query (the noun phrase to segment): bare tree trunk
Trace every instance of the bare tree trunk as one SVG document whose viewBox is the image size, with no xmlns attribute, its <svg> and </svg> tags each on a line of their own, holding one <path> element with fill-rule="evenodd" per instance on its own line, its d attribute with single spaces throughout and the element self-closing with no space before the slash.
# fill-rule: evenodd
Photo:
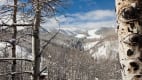
<svg viewBox="0 0 142 80">
<path fill-rule="evenodd" d="M 12 57 L 15 58 L 16 58 L 16 44 L 17 30 L 17 26 L 13 26 L 13 34 L 11 42 L 12 46 Z M 13 15 L 13 23 L 17 23 L 17 19 L 16 21 L 17 17 L 16 18 L 17 14 L 17 0 L 14 0 L 14 4 Z M 12 67 L 12 72 L 16 72 L 16 60 L 13 60 Z M 15 75 L 13 73 L 12 78 L 12 80 L 15 80 Z"/>
<path fill-rule="evenodd" d="M 32 44 L 32 49 L 33 47 L 32 52 L 34 55 L 34 65 L 33 70 L 34 68 L 34 73 L 33 77 L 34 79 L 32 80 L 39 80 L 40 74 L 39 75 L 40 71 L 40 64 L 41 60 L 40 49 L 40 45 L 39 32 L 40 22 L 41 16 L 40 18 L 41 13 L 40 6 L 40 2 L 41 1 L 37 0 L 35 2 L 36 7 L 35 5 L 35 17 L 33 29 L 33 34 L 32 41 L 33 39 Z"/>
<path fill-rule="evenodd" d="M 119 47 L 119 53 L 120 61 L 122 68 L 121 73 L 122 71 L 122 76 L 123 80 L 142 80 L 142 1 L 140 0 L 116 0 L 116 11 L 117 17 L 118 29 Z"/>
</svg>

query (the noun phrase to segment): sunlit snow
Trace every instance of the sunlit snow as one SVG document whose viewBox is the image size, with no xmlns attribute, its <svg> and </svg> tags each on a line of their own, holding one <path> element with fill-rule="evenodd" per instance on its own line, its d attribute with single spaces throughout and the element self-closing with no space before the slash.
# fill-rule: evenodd
<svg viewBox="0 0 142 80">
<path fill-rule="evenodd" d="M 96 45 L 99 41 L 95 41 L 97 42 L 92 42 L 86 43 L 84 46 L 85 51 L 86 50 L 90 49 Z"/>
<path fill-rule="evenodd" d="M 78 38 L 82 38 L 87 37 L 83 34 L 78 34 L 74 37 Z"/>
<path fill-rule="evenodd" d="M 94 30 L 89 30 L 88 33 L 89 37 L 88 35 L 87 39 L 100 38 L 101 38 L 101 35 L 98 35 L 94 33 L 98 30 L 96 29 Z"/>
</svg>

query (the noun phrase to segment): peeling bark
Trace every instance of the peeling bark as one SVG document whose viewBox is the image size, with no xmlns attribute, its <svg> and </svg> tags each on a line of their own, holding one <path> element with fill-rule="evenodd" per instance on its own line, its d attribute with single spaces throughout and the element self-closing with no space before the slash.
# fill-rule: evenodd
<svg viewBox="0 0 142 80">
<path fill-rule="evenodd" d="M 119 53 L 120 61 L 122 68 L 121 73 L 122 71 L 122 76 L 123 80 L 142 80 L 142 1 L 140 0 L 116 0 L 116 7 L 117 23 L 119 27 L 120 28 L 117 28 L 118 33 L 119 45 Z"/>
</svg>

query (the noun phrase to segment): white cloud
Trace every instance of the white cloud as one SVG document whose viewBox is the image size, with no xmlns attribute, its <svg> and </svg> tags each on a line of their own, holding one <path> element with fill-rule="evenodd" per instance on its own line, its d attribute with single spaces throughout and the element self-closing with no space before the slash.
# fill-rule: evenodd
<svg viewBox="0 0 142 80">
<path fill-rule="evenodd" d="M 87 13 L 81 14 L 77 14 L 78 17 L 82 20 L 89 20 L 87 19 L 96 20 L 101 20 L 109 18 L 113 18 L 115 14 L 113 10 L 94 10 L 96 11 L 91 11 Z"/>
<path fill-rule="evenodd" d="M 58 27 L 58 22 L 59 21 L 61 25 L 62 28 L 72 28 L 87 29 L 91 29 L 97 27 L 114 27 L 115 25 L 115 12 L 112 10 L 95 10 L 93 11 L 92 11 L 85 13 L 67 14 L 69 15 L 67 17 L 61 16 L 56 17 L 57 19 L 58 20 L 57 22 L 53 17 L 52 19 L 48 19 L 47 23 L 43 24 L 44 26 L 50 28 L 48 27 L 52 28 L 54 27 L 54 28 Z"/>
<path fill-rule="evenodd" d="M 90 16 L 90 18 L 94 16 L 96 20 L 108 18 L 114 18 L 115 14 L 116 13 L 112 10 L 96 10 L 98 11 L 91 12 L 87 15 L 91 15 L 93 16 Z M 95 15 L 93 15 L 93 14 L 94 14 Z"/>
</svg>

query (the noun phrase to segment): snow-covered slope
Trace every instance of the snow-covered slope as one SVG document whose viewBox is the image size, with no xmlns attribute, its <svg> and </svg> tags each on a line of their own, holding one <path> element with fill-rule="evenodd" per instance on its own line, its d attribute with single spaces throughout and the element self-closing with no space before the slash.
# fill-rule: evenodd
<svg viewBox="0 0 142 80">
<path fill-rule="evenodd" d="M 113 40 L 115 41 L 105 41 L 101 42 L 97 45 L 95 45 L 92 49 L 91 47 L 92 53 L 91 51 L 92 56 L 96 59 L 100 58 L 103 59 L 103 58 L 106 59 L 111 59 L 117 57 L 117 54 L 118 50 L 117 52 L 118 46 L 116 43 L 117 43 L 117 40 Z"/>
<path fill-rule="evenodd" d="M 99 41 L 94 41 L 96 42 L 89 42 L 84 44 L 84 48 L 85 50 L 89 50 L 95 46 Z"/>
<path fill-rule="evenodd" d="M 83 34 L 79 33 L 81 34 L 76 34 L 76 36 L 74 37 L 81 38 L 85 38 L 86 37 L 88 39 L 93 39 L 97 38 L 97 39 L 101 38 L 101 35 L 96 34 L 97 29 L 92 29 L 94 30 L 87 30 L 87 31 L 86 35 L 82 33 Z"/>
<path fill-rule="evenodd" d="M 117 35 L 114 28 L 110 27 L 100 27 L 102 28 L 92 29 L 88 29 L 87 31 L 87 29 L 83 31 L 79 29 L 75 28 L 77 29 L 71 30 L 68 32 L 68 30 L 64 33 L 61 34 L 69 35 L 66 33 L 75 33 L 75 35 L 73 34 L 71 35 L 78 39 L 78 41 L 80 41 L 85 51 L 89 52 L 95 59 L 102 58 L 106 58 L 106 59 L 111 57 L 114 58 L 116 57 L 117 53 L 118 46 L 117 43 L 118 43 L 117 40 Z M 66 29 L 61 29 L 64 30 Z M 70 34 L 69 36 L 71 36 Z"/>
<path fill-rule="evenodd" d="M 118 45 L 117 44 L 117 35 L 114 28 L 102 27 L 100 28 L 84 29 L 84 30 L 77 28 L 70 28 L 72 29 L 66 28 L 62 28 L 61 27 L 60 32 L 51 42 L 52 45 L 63 47 L 63 46 L 66 47 L 74 48 L 78 49 L 82 51 L 83 49 L 86 53 L 87 52 L 92 55 L 95 59 L 102 58 L 109 58 L 110 56 L 115 57 L 116 57 L 117 49 Z M 27 54 L 30 59 L 31 57 L 31 55 L 27 53 L 31 53 L 31 45 L 29 45 L 29 43 L 31 44 L 31 37 L 27 37 L 28 43 L 24 42 L 22 42 L 22 46 L 25 46 L 23 47 L 17 46 L 17 53 L 18 57 L 24 56 L 22 57 L 27 57 Z M 44 40 L 48 40 L 59 30 L 57 29 L 51 29 L 47 31 L 49 32 L 43 31 L 42 31 L 40 35 L 41 35 L 40 38 Z M 6 43 L 2 43 L 4 42 L 0 43 L 0 48 L 4 48 L 6 45 Z M 29 49 L 28 52 L 25 50 Z M 0 52 L 1 54 L 3 53 L 1 52 Z M 28 31 L 31 32 L 30 30 Z M 29 30 L 25 30 L 27 31 Z M 26 31 L 22 31 L 24 32 Z M 27 33 L 29 32 L 26 32 Z M 20 33 L 19 34 L 20 36 Z"/>
<path fill-rule="evenodd" d="M 85 38 L 87 36 L 83 34 L 78 34 L 74 37 L 79 38 Z"/>
<path fill-rule="evenodd" d="M 86 37 L 89 39 L 100 38 L 101 38 L 101 35 L 97 35 L 96 33 L 97 29 L 93 29 L 95 30 L 88 30 L 88 35 L 90 36 Z"/>
</svg>

